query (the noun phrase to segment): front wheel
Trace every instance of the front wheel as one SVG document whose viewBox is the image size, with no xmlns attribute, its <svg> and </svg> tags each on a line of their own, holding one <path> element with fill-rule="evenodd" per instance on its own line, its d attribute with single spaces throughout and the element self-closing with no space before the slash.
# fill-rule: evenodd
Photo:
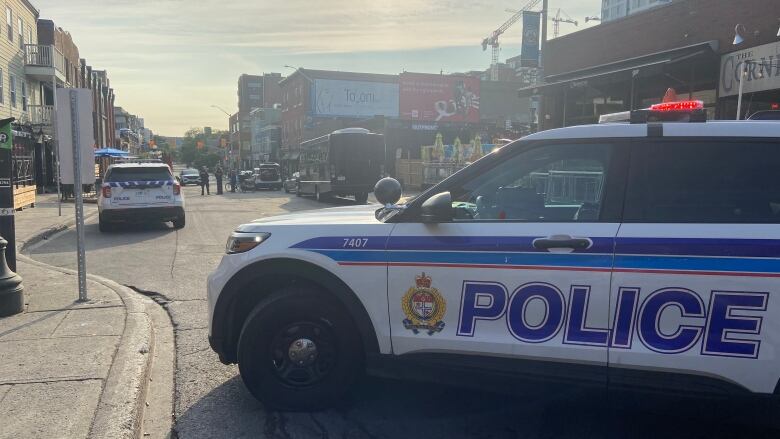
<svg viewBox="0 0 780 439">
<path fill-rule="evenodd" d="M 368 199 L 368 193 L 364 192 L 362 192 L 354 195 L 355 199 L 358 204 L 366 204 Z"/>
<path fill-rule="evenodd" d="M 324 409 L 332 406 L 346 395 L 363 371 L 363 355 L 360 337 L 348 313 L 337 303 L 320 292 L 309 288 L 289 287 L 272 294 L 256 306 L 244 323 L 238 342 L 238 361 L 241 377 L 250 392 L 267 407 L 282 410 L 306 411 Z"/>
</svg>

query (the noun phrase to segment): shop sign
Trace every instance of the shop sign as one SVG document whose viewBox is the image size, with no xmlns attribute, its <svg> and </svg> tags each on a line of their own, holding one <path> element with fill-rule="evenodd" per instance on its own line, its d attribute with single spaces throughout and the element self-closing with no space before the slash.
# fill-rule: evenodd
<svg viewBox="0 0 780 439">
<path fill-rule="evenodd" d="M 480 119 L 479 105 L 480 93 L 480 79 L 474 77 L 411 73 L 401 73 L 399 77 L 400 89 L 400 114 L 402 119 L 406 120 L 436 122 L 465 122 L 478 123 Z"/>
<path fill-rule="evenodd" d="M 312 112 L 313 116 L 330 117 L 371 117 L 375 116 L 398 117 L 399 109 L 399 86 L 395 83 L 317 79 L 312 84 L 312 95 L 314 99 L 312 103 Z"/>
<path fill-rule="evenodd" d="M 746 81 L 743 88 L 743 93 L 749 93 L 780 89 L 780 41 L 731 53 L 724 55 L 721 60 L 719 96 L 723 97 L 737 95 L 739 91 L 739 82 L 747 65 Z"/>
</svg>

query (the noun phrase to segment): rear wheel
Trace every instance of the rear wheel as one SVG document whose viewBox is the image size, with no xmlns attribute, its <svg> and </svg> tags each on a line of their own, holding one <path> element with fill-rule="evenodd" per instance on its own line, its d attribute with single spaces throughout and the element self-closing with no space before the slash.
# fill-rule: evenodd
<svg viewBox="0 0 780 439">
<path fill-rule="evenodd" d="M 368 199 L 368 193 L 364 192 L 359 193 L 355 194 L 355 199 L 358 204 L 366 204 Z"/>
<path fill-rule="evenodd" d="M 114 226 L 111 223 L 104 219 L 102 215 L 99 215 L 99 231 L 102 233 L 106 233 L 114 230 Z"/>
<path fill-rule="evenodd" d="M 186 219 L 185 215 L 182 215 L 172 222 L 175 229 L 180 229 L 184 228 L 186 223 Z"/>
<path fill-rule="evenodd" d="M 363 354 L 359 335 L 348 313 L 338 304 L 326 298 L 321 292 L 305 287 L 289 287 L 272 294 L 255 307 L 243 325 L 238 344 L 238 363 L 242 379 L 251 393 L 267 407 L 283 410 L 314 410 L 327 408 L 340 400 L 350 389 L 363 370 Z"/>
</svg>

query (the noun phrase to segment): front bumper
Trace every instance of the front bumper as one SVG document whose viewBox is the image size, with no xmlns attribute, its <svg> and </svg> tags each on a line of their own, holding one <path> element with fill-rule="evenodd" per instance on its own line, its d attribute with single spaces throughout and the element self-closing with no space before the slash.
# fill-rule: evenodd
<svg viewBox="0 0 780 439">
<path fill-rule="evenodd" d="M 166 206 L 162 207 L 152 207 L 117 209 L 102 209 L 101 216 L 104 221 L 117 222 L 147 222 L 158 221 L 163 222 L 175 220 L 184 216 L 184 208 L 181 206 Z"/>
</svg>

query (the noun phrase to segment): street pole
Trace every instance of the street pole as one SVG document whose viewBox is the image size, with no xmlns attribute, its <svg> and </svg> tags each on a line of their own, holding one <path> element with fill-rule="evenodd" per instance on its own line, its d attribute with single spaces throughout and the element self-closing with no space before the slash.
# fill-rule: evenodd
<svg viewBox="0 0 780 439">
<path fill-rule="evenodd" d="M 8 133 L 0 131 L 0 236 L 8 241 L 8 247 L 5 252 L 8 265 L 11 270 L 15 272 L 16 268 L 15 227 L 14 209 L 13 176 L 12 152 L 13 144 L 10 124 L 17 119 L 12 117 L 0 120 L 0 130 L 9 125 Z"/>
<path fill-rule="evenodd" d="M 56 87 L 57 84 L 56 79 L 56 72 L 52 77 L 52 88 L 53 110 L 51 120 L 54 136 L 55 158 L 56 165 L 55 168 L 55 177 L 57 186 L 58 202 L 58 216 L 62 216 L 62 201 L 60 175 L 61 175 L 60 169 L 59 140 L 57 134 L 57 106 Z"/>
<path fill-rule="evenodd" d="M 738 103 L 737 109 L 736 120 L 741 120 L 744 83 L 746 81 L 748 72 L 748 65 L 750 61 L 743 61 L 743 68 L 741 74 L 739 85 L 738 94 Z"/>
<path fill-rule="evenodd" d="M 24 312 L 24 300 L 22 279 L 16 272 L 16 259 L 15 236 L 13 179 L 12 157 L 13 139 L 11 123 L 16 119 L 12 117 L 0 120 L 0 268 L 0 318 Z"/>
<path fill-rule="evenodd" d="M 70 97 L 70 108 L 72 139 L 73 158 L 75 210 L 76 220 L 77 242 L 78 279 L 79 293 L 79 301 L 84 302 L 88 300 L 87 294 L 86 277 L 86 261 L 84 243 L 85 239 L 84 228 L 84 219 L 82 189 L 81 166 L 81 151 L 79 119 L 79 109 L 78 94 L 76 90 L 72 89 L 69 91 Z"/>
</svg>

